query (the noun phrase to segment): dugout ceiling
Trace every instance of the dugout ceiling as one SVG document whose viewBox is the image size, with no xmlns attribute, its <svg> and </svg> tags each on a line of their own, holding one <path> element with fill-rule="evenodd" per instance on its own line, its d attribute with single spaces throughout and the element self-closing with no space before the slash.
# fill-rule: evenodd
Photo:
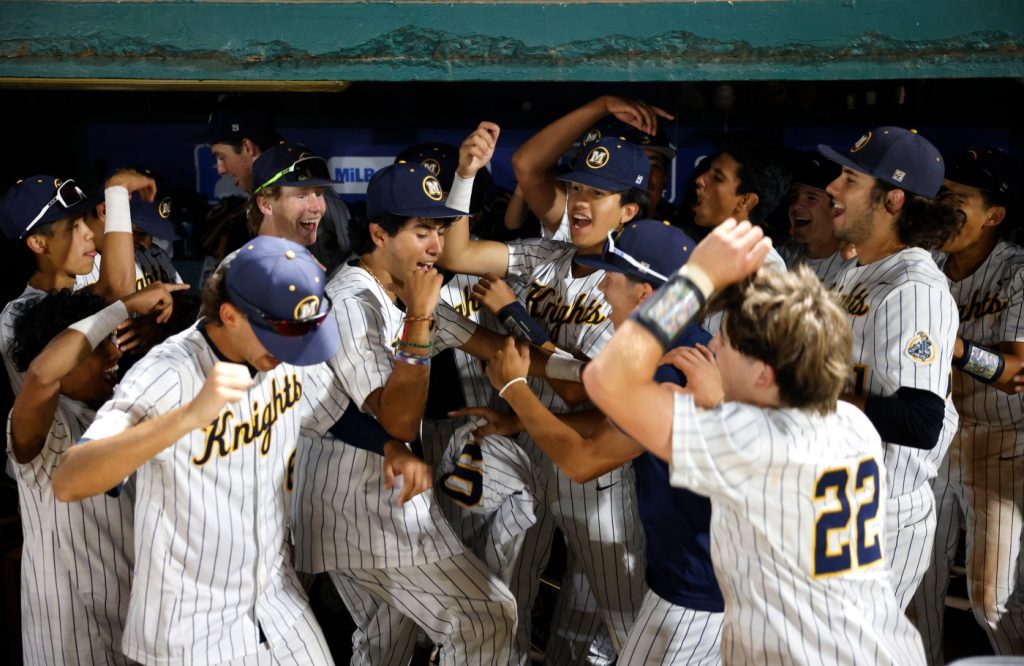
<svg viewBox="0 0 1024 666">
<path fill-rule="evenodd" d="M 1024 75 L 1024 1 L 1011 0 L 692 0 L 685 2 L 334 2 L 238 0 L 158 0 L 139 2 L 34 0 L 30 2 L 0 1 L 0 85 L 18 88 L 27 86 L 190 87 L 206 84 L 226 88 L 333 90 L 350 81 L 605 81 L 834 80 L 1017 77 Z"/>
</svg>

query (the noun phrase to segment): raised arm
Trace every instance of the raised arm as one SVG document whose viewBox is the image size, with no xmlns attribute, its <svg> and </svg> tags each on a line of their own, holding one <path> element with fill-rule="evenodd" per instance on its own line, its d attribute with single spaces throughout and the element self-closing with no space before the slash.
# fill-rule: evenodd
<svg viewBox="0 0 1024 666">
<path fill-rule="evenodd" d="M 206 426 L 215 419 L 226 404 L 235 403 L 243 399 L 252 382 L 247 366 L 219 361 L 212 369 L 198 395 L 189 403 L 166 413 L 144 421 L 118 434 L 85 442 L 72 447 L 62 454 L 60 464 L 52 480 L 54 495 L 60 501 L 76 501 L 105 492 L 119 484 L 148 460 L 192 431 Z"/>
<path fill-rule="evenodd" d="M 98 281 L 89 287 L 93 292 L 111 302 L 134 292 L 136 288 L 134 244 L 129 200 L 131 195 L 136 192 L 146 200 L 151 201 L 155 198 L 156 184 L 153 178 L 130 169 L 117 171 L 105 184 L 105 211 L 103 252 Z"/>
<path fill-rule="evenodd" d="M 555 167 L 559 159 L 572 145 L 574 141 L 602 118 L 610 114 L 646 133 L 656 134 L 658 117 L 672 119 L 671 115 L 657 107 L 650 106 L 643 102 L 610 96 L 602 96 L 554 121 L 529 139 L 513 154 L 512 163 L 517 182 L 529 207 L 547 228 L 555 230 L 560 223 L 565 207 L 566 199 L 565 190 L 556 180 Z"/>
</svg>

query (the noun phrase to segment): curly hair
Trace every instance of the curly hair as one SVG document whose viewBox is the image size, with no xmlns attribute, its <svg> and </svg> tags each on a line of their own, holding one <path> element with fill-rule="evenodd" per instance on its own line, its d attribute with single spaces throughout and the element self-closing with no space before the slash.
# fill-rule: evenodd
<svg viewBox="0 0 1024 666">
<path fill-rule="evenodd" d="M 940 200 L 928 198 L 905 191 L 905 199 L 896 222 L 896 231 L 900 242 L 909 247 L 917 247 L 929 250 L 939 249 L 947 242 L 958 235 L 963 225 L 964 220 L 957 210 Z M 882 205 L 886 196 L 889 192 L 900 188 L 876 178 L 872 194 L 872 202 L 877 205 Z"/>
<path fill-rule="evenodd" d="M 785 163 L 785 156 L 781 147 L 774 146 L 759 138 L 746 136 L 730 138 L 723 146 L 721 152 L 730 155 L 739 165 L 737 176 L 739 183 L 736 188 L 737 194 L 755 193 L 758 197 L 758 203 L 750 212 L 749 217 L 751 222 L 762 226 L 768 217 L 788 195 L 791 181 L 791 173 Z"/>
<path fill-rule="evenodd" d="M 732 347 L 746 356 L 762 361 L 773 368 L 782 406 L 812 410 L 824 414 L 834 411 L 838 397 L 849 379 L 852 350 L 852 333 L 846 317 L 831 293 L 807 267 L 801 266 L 795 271 L 785 272 L 770 268 L 763 268 L 745 280 L 723 290 L 712 299 L 708 309 L 726 313 L 722 326 Z"/>
<path fill-rule="evenodd" d="M 25 372 L 35 357 L 59 334 L 71 324 L 97 313 L 107 305 L 104 299 L 88 290 L 72 291 L 68 289 L 49 292 L 42 298 L 18 307 L 13 327 L 12 359 L 19 371 Z"/>
</svg>

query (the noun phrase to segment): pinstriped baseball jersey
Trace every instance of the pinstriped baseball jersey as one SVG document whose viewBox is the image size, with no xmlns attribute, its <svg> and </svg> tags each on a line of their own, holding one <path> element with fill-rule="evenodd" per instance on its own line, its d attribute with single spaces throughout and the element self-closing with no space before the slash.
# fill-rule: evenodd
<svg viewBox="0 0 1024 666">
<path fill-rule="evenodd" d="M 151 283 L 158 281 L 166 283 L 182 283 L 181 278 L 167 253 L 156 245 L 152 245 L 148 248 L 135 246 L 135 262 L 136 290 L 140 290 Z M 98 282 L 102 256 L 98 253 L 94 259 L 93 269 L 87 274 L 76 277 L 75 289 L 79 289 Z"/>
<path fill-rule="evenodd" d="M 823 417 L 796 409 L 765 409 L 733 402 L 711 411 L 696 409 L 691 396 L 679 394 L 675 398 L 671 462 L 671 482 L 709 497 L 712 502 L 712 558 L 726 603 L 721 650 L 724 663 L 785 663 L 924 664 L 924 655 L 919 636 L 896 604 L 883 557 L 885 474 L 880 438 L 871 423 L 858 409 L 841 401 L 834 413 Z"/>
<path fill-rule="evenodd" d="M 934 479 L 957 426 L 957 415 L 950 396 L 950 369 L 958 321 L 957 311 L 945 278 L 927 251 L 919 248 L 908 248 L 870 264 L 849 266 L 834 290 L 850 319 L 853 335 L 853 364 L 852 393 L 891 397 L 901 386 L 927 390 L 945 399 L 945 415 L 939 441 L 933 449 L 925 450 L 890 444 L 885 445 L 890 499 L 908 494 Z"/>
<path fill-rule="evenodd" d="M 583 277 L 576 278 L 571 275 L 576 249 L 573 244 L 539 239 L 528 239 L 508 243 L 510 285 L 531 315 L 547 332 L 557 347 L 566 351 L 592 358 L 607 344 L 613 332 L 611 321 L 608 317 L 609 309 L 598 286 L 604 276 L 604 271 L 596 271 Z M 538 378 L 530 378 L 530 385 L 543 404 L 554 413 L 567 413 L 569 408 L 546 382 Z"/>
<path fill-rule="evenodd" d="M 471 422 L 458 428 L 449 442 L 437 471 L 437 491 L 445 494 L 472 516 L 467 517 L 472 533 L 455 528 L 494 574 L 506 582 L 518 557 L 525 531 L 537 522 L 535 511 L 539 502 L 534 493 L 532 465 L 528 455 L 512 440 L 498 436 L 475 437 L 472 433 L 478 424 Z M 482 516 L 483 521 L 471 519 Z"/>
<path fill-rule="evenodd" d="M 960 322 L 958 333 L 961 338 L 995 349 L 1000 342 L 1024 342 L 1024 248 L 1006 241 L 1000 241 L 981 265 L 970 275 L 962 280 L 949 282 L 949 288 L 958 308 Z M 953 399 L 961 420 L 966 423 L 995 425 L 1007 427 L 1020 426 L 1024 421 L 1024 395 L 1001 392 L 959 371 L 953 371 Z M 1023 436 L 1018 447 L 1024 444 Z"/>
<path fill-rule="evenodd" d="M 724 316 L 722 312 L 714 312 L 705 316 L 700 326 L 713 336 L 717 334 L 721 326 L 722 320 Z M 787 264 L 776 249 L 772 247 L 766 257 L 763 266 L 770 267 L 786 272 L 787 268 Z"/>
<path fill-rule="evenodd" d="M 843 271 L 849 266 L 855 265 L 857 259 L 844 260 L 838 251 L 823 259 L 807 259 L 802 245 L 791 240 L 779 247 L 779 254 L 784 260 L 788 270 L 792 270 L 801 265 L 807 266 L 819 279 L 825 287 L 831 289 L 837 282 Z"/>
<path fill-rule="evenodd" d="M 292 568 L 285 541 L 286 498 L 289 461 L 295 451 L 309 369 L 282 364 L 272 371 L 253 375 L 254 384 L 239 403 L 226 406 L 206 428 L 193 431 L 143 464 L 136 473 L 135 569 L 124 639 L 124 653 L 130 658 L 144 663 L 181 664 L 214 664 L 257 653 L 262 632 L 271 650 L 283 649 L 284 638 L 309 605 Z M 84 440 L 115 435 L 155 414 L 164 414 L 194 400 L 213 365 L 223 359 L 206 335 L 200 322 L 154 348 L 129 371 L 84 435 Z"/>
<path fill-rule="evenodd" d="M 132 491 L 115 498 L 103 495 L 72 503 L 59 502 L 53 496 L 51 480 L 61 454 L 77 441 L 95 413 L 85 405 L 60 395 L 52 424 L 40 453 L 30 462 L 18 465 L 11 454 L 9 420 L 7 449 L 18 483 L 20 511 L 24 534 L 21 574 L 21 597 L 23 656 L 25 664 L 94 664 L 125 663 L 120 643 L 129 592 L 132 542 Z"/>
<path fill-rule="evenodd" d="M 24 374 L 17 369 L 11 355 L 14 336 L 14 323 L 26 307 L 45 296 L 46 292 L 27 285 L 25 289 L 19 296 L 7 303 L 0 315 L 0 353 L 3 359 L 12 390 L 15 395 L 20 391 Z"/>
<path fill-rule="evenodd" d="M 441 300 L 464 317 L 493 331 L 505 331 L 494 315 L 472 297 L 472 288 L 479 281 L 479 277 L 462 274 L 457 274 L 442 287 Z M 481 360 L 458 349 L 453 350 L 467 406 L 487 406 L 494 402 L 495 393 L 483 369 Z"/>
<path fill-rule="evenodd" d="M 327 362 L 332 372 L 331 389 L 314 408 L 303 425 L 297 468 L 297 487 L 293 525 L 297 568 L 315 573 L 346 568 L 386 568 L 427 564 L 465 550 L 428 494 L 420 494 L 399 508 L 395 502 L 401 487 L 383 490 L 383 457 L 346 444 L 328 432 L 352 401 L 365 411 L 366 396 L 385 385 L 394 367 L 394 351 L 402 332 L 404 313 L 391 302 L 387 293 L 377 280 L 359 266 L 345 265 L 328 281 L 326 292 L 333 302 L 333 318 L 341 333 L 341 343 L 335 356 Z M 442 302 L 435 311 L 434 352 L 464 344 L 476 327 Z"/>
</svg>

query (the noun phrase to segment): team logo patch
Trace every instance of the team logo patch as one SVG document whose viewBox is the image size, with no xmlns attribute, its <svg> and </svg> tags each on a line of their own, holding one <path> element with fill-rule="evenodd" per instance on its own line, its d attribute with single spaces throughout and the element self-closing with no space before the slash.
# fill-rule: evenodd
<svg viewBox="0 0 1024 666">
<path fill-rule="evenodd" d="M 582 142 L 583 145 L 587 145 L 596 141 L 601 138 L 601 134 L 600 130 L 596 129 L 591 129 L 584 138 Z"/>
<path fill-rule="evenodd" d="M 927 333 L 922 331 L 917 331 L 908 343 L 906 350 L 907 354 L 916 362 L 926 364 L 933 362 L 937 355 L 935 344 L 931 340 Z"/>
<path fill-rule="evenodd" d="M 861 137 L 858 140 L 850 150 L 851 154 L 859 151 L 865 147 L 868 144 L 872 137 L 872 132 L 869 131 Z"/>
<path fill-rule="evenodd" d="M 893 174 L 892 178 L 897 182 L 902 183 L 906 175 L 904 171 L 896 169 Z"/>
<path fill-rule="evenodd" d="M 438 176 L 440 173 L 440 167 L 439 163 L 435 160 L 431 158 L 427 158 L 421 162 L 422 166 L 432 173 L 434 176 Z"/>
<path fill-rule="evenodd" d="M 430 175 L 425 177 L 422 182 L 422 187 L 425 194 L 433 201 L 440 201 L 443 197 L 443 192 L 440 183 L 434 175 Z"/>
<path fill-rule="evenodd" d="M 240 127 L 238 123 L 232 123 L 231 126 L 231 131 L 236 133 L 240 131 Z"/>
<path fill-rule="evenodd" d="M 596 147 L 590 151 L 585 161 L 587 166 L 592 169 L 599 169 L 605 166 L 609 161 L 610 155 L 607 149 L 603 147 Z"/>
<path fill-rule="evenodd" d="M 171 203 L 170 197 L 166 197 L 160 201 L 157 207 L 158 215 L 163 219 L 167 219 L 170 217 L 172 208 Z"/>
<path fill-rule="evenodd" d="M 642 175 L 638 175 L 635 180 L 635 185 L 639 186 L 640 185 L 642 184 L 644 178 Z"/>
<path fill-rule="evenodd" d="M 314 317 L 319 313 L 320 304 L 320 300 L 316 295 L 311 295 L 304 298 L 294 307 L 293 318 L 298 321 L 302 321 Z"/>
</svg>

